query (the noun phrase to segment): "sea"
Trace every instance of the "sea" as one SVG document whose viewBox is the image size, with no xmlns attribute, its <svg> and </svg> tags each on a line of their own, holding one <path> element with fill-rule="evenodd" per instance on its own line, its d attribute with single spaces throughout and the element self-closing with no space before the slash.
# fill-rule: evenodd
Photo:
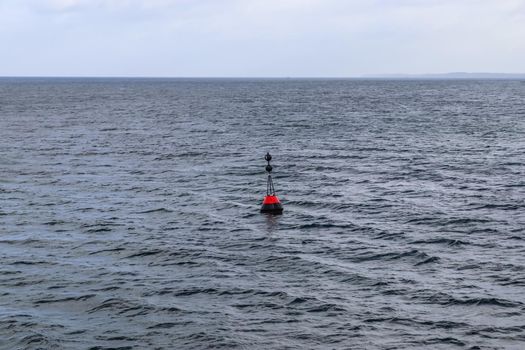
<svg viewBox="0 0 525 350">
<path fill-rule="evenodd" d="M 169 349 L 525 349 L 525 84 L 518 80 L 239 79 L 51 78 L 0 78 L 0 349 L 85 349 L 90 350 Z M 285 210 L 281 216 L 259 213 L 266 190 L 265 152 L 271 152 L 274 186 Z"/>
</svg>

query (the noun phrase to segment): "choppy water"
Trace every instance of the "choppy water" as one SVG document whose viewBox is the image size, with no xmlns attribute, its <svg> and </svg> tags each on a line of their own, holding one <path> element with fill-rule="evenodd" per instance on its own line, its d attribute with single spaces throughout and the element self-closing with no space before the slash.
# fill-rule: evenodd
<svg viewBox="0 0 525 350">
<path fill-rule="evenodd" d="M 515 81 L 201 80 L 1 79 L 0 84 L 0 349 L 315 349 L 525 349 L 525 84 Z M 274 156 L 274 182 L 286 212 L 278 217 L 261 215 L 258 211 L 266 187 L 263 156 L 269 150 Z"/>
</svg>

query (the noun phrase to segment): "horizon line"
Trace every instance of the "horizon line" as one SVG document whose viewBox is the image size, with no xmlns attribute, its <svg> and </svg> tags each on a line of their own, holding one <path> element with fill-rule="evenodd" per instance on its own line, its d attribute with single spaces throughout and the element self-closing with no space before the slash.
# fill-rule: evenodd
<svg viewBox="0 0 525 350">
<path fill-rule="evenodd" d="M 376 79 L 466 79 L 521 79 L 525 78 L 525 73 L 473 72 L 449 72 L 445 73 L 418 73 L 414 74 L 396 73 L 372 74 L 367 74 L 348 76 L 184 76 L 130 75 L 0 75 L 0 79 L 26 78 L 75 79 L 173 79 L 367 79 L 371 80 Z"/>
</svg>

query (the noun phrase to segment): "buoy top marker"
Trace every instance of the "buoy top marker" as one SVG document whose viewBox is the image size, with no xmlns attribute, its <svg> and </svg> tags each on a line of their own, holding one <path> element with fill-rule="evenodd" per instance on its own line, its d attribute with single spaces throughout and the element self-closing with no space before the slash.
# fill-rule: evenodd
<svg viewBox="0 0 525 350">
<path fill-rule="evenodd" d="M 272 178 L 271 176 L 271 172 L 273 168 L 270 164 L 272 157 L 268 151 L 264 158 L 267 162 L 266 169 L 267 174 L 268 172 L 267 187 L 267 192 L 262 204 L 261 211 L 263 213 L 280 214 L 283 212 L 283 208 L 277 196 L 276 196 Z"/>
</svg>

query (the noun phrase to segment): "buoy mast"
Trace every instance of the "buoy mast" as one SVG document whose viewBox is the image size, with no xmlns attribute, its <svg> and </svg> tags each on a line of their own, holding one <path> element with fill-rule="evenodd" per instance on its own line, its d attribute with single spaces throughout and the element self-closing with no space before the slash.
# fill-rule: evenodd
<svg viewBox="0 0 525 350">
<path fill-rule="evenodd" d="M 272 157 L 268 151 L 264 158 L 267 162 L 266 171 L 268 173 L 267 184 L 267 192 L 262 204 L 261 211 L 263 213 L 281 214 L 283 212 L 283 208 L 278 198 L 275 193 L 271 172 L 273 168 L 270 164 Z"/>
</svg>

